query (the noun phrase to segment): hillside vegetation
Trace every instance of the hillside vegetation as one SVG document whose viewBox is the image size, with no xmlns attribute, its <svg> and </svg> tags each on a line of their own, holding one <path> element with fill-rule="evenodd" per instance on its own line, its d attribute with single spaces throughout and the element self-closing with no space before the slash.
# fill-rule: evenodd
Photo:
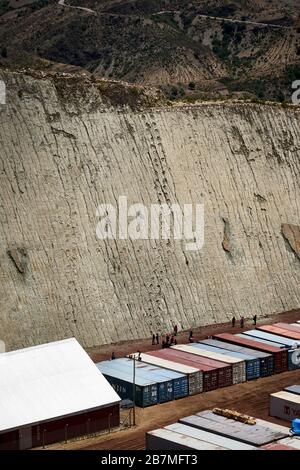
<svg viewBox="0 0 300 470">
<path fill-rule="evenodd" d="M 95 13 L 59 5 L 57 0 L 0 0 L 0 62 L 2 66 L 16 68 L 21 66 L 66 71 L 83 71 L 97 76 L 123 80 L 135 83 L 160 87 L 170 100 L 181 99 L 192 100 L 232 95 L 284 101 L 290 101 L 292 80 L 300 78 L 300 22 L 296 1 L 258 0 L 212 0 L 208 1 L 178 0 L 148 0 L 122 1 L 67 0 L 74 7 L 86 7 L 92 9 Z"/>
</svg>

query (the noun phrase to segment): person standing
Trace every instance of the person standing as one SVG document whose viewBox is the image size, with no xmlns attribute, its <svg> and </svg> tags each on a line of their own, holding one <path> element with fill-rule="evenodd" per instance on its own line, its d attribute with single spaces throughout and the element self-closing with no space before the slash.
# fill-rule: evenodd
<svg viewBox="0 0 300 470">
<path fill-rule="evenodd" d="M 257 316 L 256 313 L 253 317 L 253 325 L 255 325 L 256 327 L 257 321 Z"/>
<path fill-rule="evenodd" d="M 242 316 L 240 320 L 240 328 L 243 329 L 244 327 L 244 316 Z"/>
<path fill-rule="evenodd" d="M 155 341 L 156 337 L 154 333 L 152 335 L 152 345 L 155 345 Z"/>
<path fill-rule="evenodd" d="M 174 336 L 177 336 L 178 332 L 178 327 L 176 324 L 174 327 Z"/>
<path fill-rule="evenodd" d="M 189 342 L 192 343 L 193 343 L 193 332 L 194 331 L 190 330 L 189 335 Z"/>
<path fill-rule="evenodd" d="M 112 352 L 111 359 L 111 360 L 115 360 L 116 359 L 115 352 Z"/>
<path fill-rule="evenodd" d="M 156 333 L 156 344 L 159 345 L 159 333 Z"/>
<path fill-rule="evenodd" d="M 232 326 L 234 329 L 236 321 L 235 316 L 234 315 L 232 318 L 231 324 L 232 322 Z"/>
</svg>

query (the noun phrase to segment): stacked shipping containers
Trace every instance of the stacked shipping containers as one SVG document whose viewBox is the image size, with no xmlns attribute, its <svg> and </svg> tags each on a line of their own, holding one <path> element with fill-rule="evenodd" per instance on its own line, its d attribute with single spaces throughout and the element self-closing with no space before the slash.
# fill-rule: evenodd
<svg viewBox="0 0 300 470">
<path fill-rule="evenodd" d="M 275 326 L 283 329 L 288 331 L 292 331 L 298 333 L 300 333 L 300 325 L 298 324 L 294 324 L 280 323 L 276 323 L 272 326 Z"/>
<path fill-rule="evenodd" d="M 135 361 L 135 369 L 137 374 L 145 379 L 153 381 L 158 383 L 158 399 L 159 403 L 183 397 L 188 395 L 188 381 L 186 375 L 177 373 L 173 371 L 150 365 L 139 361 Z M 106 361 L 107 366 L 112 369 L 116 369 L 122 372 L 127 370 L 130 374 L 133 370 L 133 359 L 122 358 L 111 361 Z"/>
<path fill-rule="evenodd" d="M 250 336 L 254 338 L 256 341 L 256 337 L 257 338 L 265 340 L 273 345 L 275 344 L 275 347 L 279 347 L 283 348 L 285 347 L 289 347 L 295 344 L 295 340 L 277 335 L 276 335 L 259 330 L 250 330 L 243 333 L 242 332 L 243 338 L 246 334 L 246 336 Z"/>
<path fill-rule="evenodd" d="M 133 372 L 131 373 L 114 370 L 106 364 L 101 362 L 96 365 L 100 371 L 105 377 L 121 398 L 124 399 L 128 398 L 132 400 L 133 398 Z M 154 405 L 158 403 L 158 387 L 157 383 L 137 376 L 135 378 L 135 401 L 138 406 L 143 407 Z"/>
<path fill-rule="evenodd" d="M 254 339 L 267 344 L 284 348 L 290 348 L 287 353 L 288 355 L 288 370 L 295 370 L 300 368 L 300 350 L 295 343 L 295 340 L 265 332 L 266 331 L 255 330 L 251 330 L 245 332 L 242 336 L 248 336 Z"/>
<path fill-rule="evenodd" d="M 206 350 L 222 354 L 222 355 L 234 357 L 241 360 L 245 361 L 246 365 L 246 380 L 251 380 L 256 379 L 260 377 L 260 363 L 259 359 L 253 357 L 242 353 L 238 352 L 229 351 L 220 347 L 216 347 L 211 345 L 208 345 L 203 342 L 199 342 L 192 345 L 193 346 L 203 350 Z"/>
<path fill-rule="evenodd" d="M 258 326 L 257 329 L 274 334 L 275 334 L 293 339 L 296 341 L 300 341 L 300 333 L 286 330 L 282 328 L 277 327 L 273 325 L 265 325 L 263 326 Z"/>
<path fill-rule="evenodd" d="M 184 351 L 193 354 L 219 361 L 232 366 L 232 384 L 237 384 L 246 381 L 246 366 L 244 360 L 235 358 L 210 351 L 203 350 L 198 348 L 194 348 L 195 344 L 193 345 L 181 345 L 173 346 L 172 348 Z"/>
<path fill-rule="evenodd" d="M 251 339 L 243 338 L 238 335 L 234 335 L 227 333 L 222 333 L 212 336 L 216 339 L 219 339 L 223 341 L 235 344 L 265 352 L 273 354 L 274 358 L 274 373 L 280 373 L 288 370 L 288 359 L 287 350 L 283 350 L 279 348 L 262 343 Z"/>
<path fill-rule="evenodd" d="M 142 353 L 140 357 L 143 362 L 174 371 L 180 373 L 185 374 L 188 378 L 188 383 L 189 395 L 192 395 L 200 393 L 203 391 L 203 374 L 199 369 L 182 364 L 173 362 L 162 358 L 158 356 L 151 355 L 149 351 L 149 353 Z M 137 352 L 134 357 L 138 357 Z"/>
<path fill-rule="evenodd" d="M 271 354 L 264 353 L 260 351 L 255 350 L 224 342 L 219 340 L 213 339 L 206 339 L 201 341 L 201 343 L 206 344 L 228 350 L 228 351 L 237 352 L 251 356 L 259 360 L 260 362 L 260 377 L 264 377 L 268 376 L 273 375 L 274 371 L 274 364 L 273 355 Z"/>
<path fill-rule="evenodd" d="M 151 354 L 176 362 L 198 368 L 203 372 L 203 391 L 210 391 L 228 385 L 232 385 L 232 368 L 225 365 L 225 364 L 202 357 L 193 355 L 188 353 L 171 348 L 158 351 L 152 351 Z"/>
</svg>

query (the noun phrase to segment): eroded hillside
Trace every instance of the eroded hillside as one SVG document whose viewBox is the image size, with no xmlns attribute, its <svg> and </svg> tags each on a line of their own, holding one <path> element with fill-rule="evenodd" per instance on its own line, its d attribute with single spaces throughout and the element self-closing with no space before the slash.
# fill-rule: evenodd
<svg viewBox="0 0 300 470">
<path fill-rule="evenodd" d="M 86 346 L 148 336 L 151 330 L 165 331 L 175 324 L 185 328 L 256 314 L 260 316 L 299 307 L 300 295 L 299 227 L 300 223 L 300 139 L 299 108 L 243 103 L 209 103 L 191 106 L 168 106 L 155 91 L 114 83 L 91 81 L 85 77 L 58 76 L 39 78 L 1 71 L 0 77 L 7 84 L 7 104 L 0 106 L 0 333 L 10 349 L 74 335 Z M 205 203 L 205 245 L 202 251 L 187 252 L 180 241 L 113 240 L 101 241 L 96 238 L 97 206 L 101 203 L 117 204 L 119 195 L 127 195 L 129 204 L 139 202 L 148 206 L 152 203 Z"/>
<path fill-rule="evenodd" d="M 239 95 L 290 102 L 292 81 L 300 78 L 300 24 L 296 0 L 169 0 L 0 0 L 0 67 L 8 68 L 33 67 L 46 70 L 87 72 L 95 76 L 160 87 L 171 100 L 179 100 L 185 95 L 190 99 L 202 97 L 206 100 L 212 96 Z"/>
</svg>

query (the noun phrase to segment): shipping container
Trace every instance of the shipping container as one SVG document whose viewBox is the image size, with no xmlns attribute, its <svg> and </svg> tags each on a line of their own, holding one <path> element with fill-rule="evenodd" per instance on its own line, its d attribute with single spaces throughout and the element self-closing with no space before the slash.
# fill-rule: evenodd
<svg viewBox="0 0 300 470">
<path fill-rule="evenodd" d="M 212 336 L 216 339 L 219 339 L 231 343 L 244 346 L 253 349 L 261 351 L 268 353 L 272 353 L 274 357 L 274 373 L 280 373 L 288 370 L 288 357 L 287 350 L 285 350 L 256 341 L 253 339 L 249 339 L 246 337 L 242 337 L 239 335 L 234 335 L 227 333 L 223 333 Z"/>
<path fill-rule="evenodd" d="M 167 451 L 174 450 L 191 450 L 189 449 L 198 450 L 228 450 L 224 448 L 204 441 L 199 439 L 182 434 L 166 429 L 159 429 L 146 433 L 146 450 L 163 450 Z"/>
<path fill-rule="evenodd" d="M 284 391 L 286 391 L 290 393 L 293 393 L 297 395 L 300 395 L 300 385 L 294 385 L 284 388 Z"/>
<path fill-rule="evenodd" d="M 220 446 L 228 450 L 256 450 L 256 447 L 250 445 L 236 440 L 231 439 L 228 437 L 219 435 L 191 426 L 180 423 L 175 423 L 165 427 L 164 429 L 170 430 L 191 437 L 199 439 L 212 444 Z"/>
<path fill-rule="evenodd" d="M 286 437 L 290 435 L 290 428 L 282 425 L 277 424 L 264 420 L 257 418 L 255 418 L 256 424 L 259 424 L 263 426 L 272 430 L 274 430 L 283 434 L 287 436 Z"/>
<path fill-rule="evenodd" d="M 300 341 L 300 331 L 299 333 L 286 330 L 282 328 L 277 327 L 272 325 L 263 325 L 261 326 L 260 326 L 255 327 L 259 330 L 264 331 L 281 336 L 287 337 L 296 340 Z"/>
<path fill-rule="evenodd" d="M 250 339 L 257 342 L 262 343 L 262 344 L 274 347 L 274 348 L 287 349 L 287 348 L 284 344 L 278 343 L 265 339 L 259 338 L 258 336 L 254 336 L 249 334 L 243 333 L 236 334 L 236 336 L 246 339 Z M 261 333 L 266 334 L 265 332 L 261 332 Z"/>
<path fill-rule="evenodd" d="M 176 394 L 176 398 L 187 395 L 188 390 L 187 377 L 182 374 L 178 374 L 172 371 L 165 371 L 165 370 L 139 361 L 135 361 L 135 367 L 136 375 L 150 381 L 157 382 L 158 386 L 158 402 L 161 403 L 173 400 Z M 133 368 L 133 359 L 121 358 L 110 361 L 105 361 L 109 367 L 121 371 L 121 372 L 126 371 L 132 374 Z M 181 382 L 182 379 L 185 382 Z M 174 390 L 176 386 L 176 392 Z"/>
<path fill-rule="evenodd" d="M 206 391 L 233 385 L 233 372 L 232 365 L 211 358 L 204 355 L 198 354 L 198 350 L 195 350 L 196 354 L 184 351 L 183 349 L 176 349 L 171 348 L 179 354 L 183 353 L 190 357 L 194 361 L 198 360 L 202 367 L 207 366 L 214 369 L 210 375 L 204 374 L 204 390 Z"/>
<path fill-rule="evenodd" d="M 252 356 L 247 355 L 240 352 L 234 352 L 227 349 L 206 344 L 206 343 L 201 341 L 192 345 L 192 346 L 200 348 L 204 350 L 212 351 L 224 355 L 225 357 L 228 356 L 234 357 L 245 361 L 246 365 L 246 380 L 251 380 L 256 379 L 260 377 L 260 363 L 259 359 L 255 358 Z"/>
<path fill-rule="evenodd" d="M 232 366 L 232 384 L 236 384 L 241 383 L 246 381 L 246 365 L 244 360 L 228 356 L 223 355 L 212 351 L 208 351 L 201 349 L 197 348 L 197 343 L 191 345 L 185 345 L 179 344 L 181 345 L 173 346 L 172 348 L 180 350 L 218 361 L 219 361 Z"/>
<path fill-rule="evenodd" d="M 295 344 L 295 340 L 277 335 L 272 334 L 264 331 L 258 330 L 250 330 L 242 333 L 244 335 L 253 337 L 256 341 L 256 338 L 262 339 L 267 341 L 272 345 L 276 347 L 285 348 L 289 347 Z"/>
<path fill-rule="evenodd" d="M 288 349 L 288 370 L 295 370 L 300 368 L 300 348 L 297 348 L 297 343 L 292 339 L 287 338 L 262 331 L 258 330 L 250 330 L 242 334 L 246 336 L 250 337 L 261 342 L 265 342 L 266 344 L 275 345 L 279 346 L 279 347 Z M 300 342 L 299 341 L 298 346 L 300 346 Z"/>
<path fill-rule="evenodd" d="M 261 447 L 261 449 L 265 450 L 276 451 L 284 451 L 293 450 L 295 451 L 296 449 L 292 447 L 285 444 L 275 443 L 271 443 Z"/>
<path fill-rule="evenodd" d="M 141 353 L 141 360 L 146 363 L 150 364 L 180 373 L 185 374 L 188 378 L 188 391 L 189 395 L 192 395 L 200 393 L 203 391 L 203 374 L 199 369 L 182 364 L 173 362 L 150 354 L 151 350 L 149 353 Z M 139 355 L 136 353 L 136 358 Z"/>
<path fill-rule="evenodd" d="M 203 391 L 207 392 L 228 385 L 232 385 L 232 367 L 222 363 L 181 351 L 170 348 L 153 352 L 151 354 L 168 359 L 175 362 L 179 362 L 194 367 L 198 367 L 203 373 Z"/>
<path fill-rule="evenodd" d="M 136 369 L 145 372 L 157 375 L 159 377 L 167 379 L 172 381 L 173 385 L 173 398 L 176 399 L 186 397 L 188 394 L 188 378 L 186 374 L 181 373 L 168 369 L 162 368 L 162 367 L 140 361 L 136 361 Z M 122 361 L 130 364 L 130 368 L 132 364 L 132 359 L 123 358 Z"/>
<path fill-rule="evenodd" d="M 132 401 L 133 397 L 133 373 L 130 374 L 113 369 L 100 362 L 96 364 L 98 368 L 122 399 L 130 398 Z M 156 382 L 152 382 L 136 375 L 135 382 L 135 401 L 137 406 L 144 407 L 154 405 L 158 403 L 158 386 Z"/>
<path fill-rule="evenodd" d="M 213 413 L 212 411 L 208 410 L 196 414 L 179 420 L 181 423 L 205 430 L 209 432 L 223 436 L 225 436 L 238 441 L 255 446 L 260 446 L 285 437 L 285 434 L 257 424 L 251 425 L 239 422 Z"/>
<path fill-rule="evenodd" d="M 300 438 L 296 437 L 297 436 L 293 436 L 291 437 L 285 438 L 279 441 L 278 440 L 278 444 L 286 445 L 291 447 L 295 449 L 296 450 L 300 450 Z"/>
<path fill-rule="evenodd" d="M 268 376 L 273 375 L 274 371 L 274 362 L 273 355 L 271 354 L 264 353 L 260 351 L 254 350 L 249 348 L 245 348 L 241 346 L 214 339 L 206 339 L 201 341 L 202 343 L 228 350 L 228 351 L 239 352 L 254 357 L 260 361 L 260 377 L 264 377 Z"/>
<path fill-rule="evenodd" d="M 270 395 L 270 416 L 286 420 L 291 421 L 296 418 L 300 418 L 300 396 L 293 393 L 291 393 L 284 391 L 274 393 Z"/>
<path fill-rule="evenodd" d="M 280 323 L 276 323 L 272 326 L 275 326 L 283 329 L 288 331 L 292 331 L 298 333 L 300 333 L 300 325 L 296 323 L 297 324 Z"/>
</svg>

